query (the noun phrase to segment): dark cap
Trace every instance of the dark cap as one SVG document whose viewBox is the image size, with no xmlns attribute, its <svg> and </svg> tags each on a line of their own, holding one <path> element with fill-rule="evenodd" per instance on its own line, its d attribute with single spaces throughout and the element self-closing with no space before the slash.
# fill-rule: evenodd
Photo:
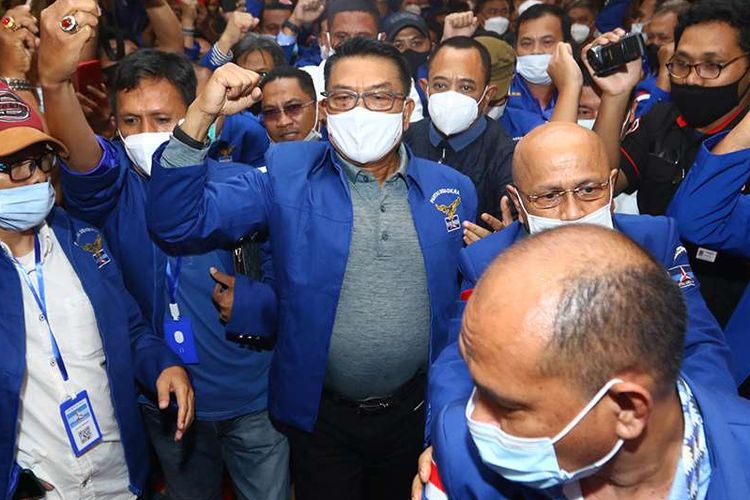
<svg viewBox="0 0 750 500">
<path fill-rule="evenodd" d="M 409 27 L 413 27 L 422 33 L 425 37 L 429 37 L 429 31 L 426 21 L 420 16 L 408 11 L 400 11 L 388 16 L 382 23 L 382 30 L 386 35 L 386 40 L 390 42 L 394 40 L 395 36 L 403 29 Z"/>
</svg>

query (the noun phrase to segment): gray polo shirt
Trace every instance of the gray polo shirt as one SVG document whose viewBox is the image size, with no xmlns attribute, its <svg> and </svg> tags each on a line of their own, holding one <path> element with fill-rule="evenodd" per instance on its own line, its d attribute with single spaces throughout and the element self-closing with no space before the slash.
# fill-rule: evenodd
<svg viewBox="0 0 750 500">
<path fill-rule="evenodd" d="M 406 177 L 407 154 L 403 144 L 399 150 L 401 161 L 399 169 L 381 187 L 373 176 L 338 157 L 349 181 L 354 216 L 352 236 L 344 279 L 337 308 L 330 345 L 326 387 L 349 398 L 357 400 L 389 396 L 428 364 L 430 325 L 430 305 L 424 261 L 408 200 Z"/>
</svg>

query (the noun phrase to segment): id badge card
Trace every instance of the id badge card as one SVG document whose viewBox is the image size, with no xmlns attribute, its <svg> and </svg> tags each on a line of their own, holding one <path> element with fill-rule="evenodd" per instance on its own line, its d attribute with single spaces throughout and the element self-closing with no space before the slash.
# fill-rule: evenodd
<svg viewBox="0 0 750 500">
<path fill-rule="evenodd" d="M 165 339 L 170 348 L 178 355 L 185 364 L 199 364 L 193 333 L 192 324 L 189 318 L 182 317 L 176 320 L 170 318 L 166 319 L 164 325 Z"/>
<path fill-rule="evenodd" d="M 77 394 L 75 398 L 67 400 L 60 405 L 60 410 L 64 426 L 72 448 L 76 456 L 79 457 L 88 451 L 102 440 L 101 432 L 87 393 L 85 390 Z"/>
</svg>

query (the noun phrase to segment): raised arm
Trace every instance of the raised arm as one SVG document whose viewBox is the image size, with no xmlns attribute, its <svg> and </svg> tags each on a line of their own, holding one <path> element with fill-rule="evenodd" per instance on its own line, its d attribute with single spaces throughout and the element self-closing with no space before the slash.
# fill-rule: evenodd
<svg viewBox="0 0 750 500">
<path fill-rule="evenodd" d="M 667 214 L 677 219 L 680 232 L 684 238 L 694 243 L 718 250 L 723 250 L 745 256 L 750 256 L 750 198 L 741 191 L 750 178 L 750 115 L 747 115 L 728 135 L 709 139 L 703 145 L 694 164 L 680 186 L 668 209 Z"/>
<path fill-rule="evenodd" d="M 50 134 L 65 144 L 70 153 L 67 163 L 72 170 L 83 173 L 93 170 L 99 163 L 103 153 L 94 133 L 87 121 L 76 95 L 72 80 L 80 60 L 81 54 L 87 41 L 95 36 L 98 24 L 99 8 L 95 0 L 58 0 L 42 11 L 41 18 L 41 39 L 38 58 L 39 80 L 43 90 L 46 119 Z M 66 32 L 61 29 L 61 20 L 70 15 L 74 16 L 78 31 Z"/>
<path fill-rule="evenodd" d="M 550 121 L 559 121 L 577 123 L 580 96 L 583 85 L 583 77 L 580 68 L 574 58 L 571 45 L 560 41 L 556 47 L 549 64 L 548 71 L 554 85 L 558 92 L 558 98 Z"/>
<path fill-rule="evenodd" d="M 596 76 L 590 66 L 586 54 L 589 49 L 595 45 L 606 45 L 618 42 L 626 33 L 621 29 L 617 29 L 613 32 L 606 33 L 596 39 L 582 50 L 582 59 L 584 64 L 602 93 L 602 100 L 594 127 L 594 130 L 604 142 L 609 163 L 611 169 L 620 169 L 620 149 L 623 124 L 627 110 L 630 104 L 633 90 L 641 79 L 642 69 L 640 59 L 628 63 L 626 67 L 614 74 L 604 77 Z M 627 188 L 627 177 L 619 174 L 617 182 L 616 192 L 620 192 Z"/>
<path fill-rule="evenodd" d="M 210 241 L 216 244 L 234 243 L 247 234 L 265 230 L 272 201 L 272 192 L 269 174 L 250 168 L 245 172 L 224 182 L 208 183 L 207 178 L 207 133 L 210 126 L 218 117 L 235 113 L 248 108 L 260 99 L 260 89 L 256 88 L 259 78 L 257 74 L 228 63 L 214 73 L 202 92 L 188 109 L 184 123 L 175 129 L 172 139 L 155 154 L 149 189 L 147 216 L 149 227 L 158 238 L 170 243 L 180 243 Z"/>
</svg>

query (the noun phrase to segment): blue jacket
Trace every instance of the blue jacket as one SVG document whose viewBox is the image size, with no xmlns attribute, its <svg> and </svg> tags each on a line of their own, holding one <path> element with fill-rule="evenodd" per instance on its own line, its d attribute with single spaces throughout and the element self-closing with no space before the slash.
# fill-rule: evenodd
<svg viewBox="0 0 750 500">
<path fill-rule="evenodd" d="M 155 395 L 155 386 L 158 375 L 167 367 L 181 364 L 179 360 L 160 338 L 156 337 L 143 318 L 133 298 L 126 292 L 120 272 L 114 259 L 100 268 L 90 252 L 75 244 L 81 234 L 87 234 L 91 227 L 69 217 L 62 209 L 53 209 L 47 220 L 67 258 L 78 276 L 93 308 L 107 361 L 106 369 L 116 418 L 120 432 L 129 474 L 130 490 L 140 496 L 146 484 L 148 469 L 148 449 L 137 401 L 138 391 L 136 384 L 148 394 Z M 25 323 L 22 284 L 12 260 L 0 250 L 0 317 L 0 343 L 4 352 L 0 377 L 0 493 L 10 499 L 15 488 L 19 469 L 15 463 L 17 428 L 20 406 L 20 390 L 26 368 Z M 105 244 L 104 251 L 112 255 Z M 48 418 L 60 418 L 51 414 Z"/>
<path fill-rule="evenodd" d="M 554 112 L 557 99 L 557 91 L 555 90 L 553 97 L 546 108 L 542 109 L 539 102 L 531 93 L 526 81 L 517 73 L 512 80 L 506 109 L 499 121 L 511 138 L 515 141 L 519 140 L 533 129 L 550 121 Z"/>
<path fill-rule="evenodd" d="M 750 455 L 750 403 L 733 393 L 698 384 L 691 381 L 688 372 L 683 374 L 697 401 L 703 418 L 711 466 L 711 475 L 706 498 L 710 500 L 730 500 L 750 498 L 750 470 L 746 465 Z M 458 500 L 547 499 L 541 492 L 509 482 L 483 464 L 468 429 L 465 414 L 466 400 L 453 402 L 436 415 L 434 430 L 434 459 L 438 467 L 443 486 L 449 498 Z"/>
<path fill-rule="evenodd" d="M 705 141 L 695 161 L 671 202 L 667 213 L 676 219 L 681 234 L 689 241 L 706 248 L 750 258 L 750 198 L 742 193 L 750 177 L 750 148 L 725 155 L 713 155 L 710 150 L 727 134 L 721 134 Z M 735 379 L 741 384 L 750 374 L 750 287 L 744 294 L 725 329 L 726 336 L 735 360 Z"/>
<path fill-rule="evenodd" d="M 326 371 L 330 339 L 347 261 L 352 231 L 353 215 L 348 181 L 329 143 L 290 142 L 277 145 L 267 153 L 268 175 L 249 170 L 228 183 L 209 183 L 204 165 L 175 168 L 162 168 L 160 151 L 155 154 L 149 197 L 148 222 L 153 234 L 171 243 L 235 239 L 256 231 L 269 231 L 279 302 L 279 331 L 270 373 L 269 411 L 276 419 L 304 430 L 312 430 L 315 424 Z M 425 263 L 431 307 L 431 354 L 437 354 L 446 344 L 452 304 L 458 293 L 457 255 L 463 246 L 461 229 L 449 231 L 446 216 L 435 205 L 451 204 L 460 196 L 456 214 L 461 221 L 475 219 L 477 197 L 471 181 L 451 168 L 413 157 L 410 152 L 407 172 L 408 198 Z"/>
<path fill-rule="evenodd" d="M 683 283 L 682 289 L 688 310 L 688 326 L 686 336 L 683 369 L 704 386 L 732 392 L 737 392 L 731 373 L 731 363 L 729 351 L 720 328 L 703 301 L 697 281 L 693 279 Z M 674 280 L 682 279 L 684 269 L 688 276 L 692 275 L 686 253 L 681 245 L 674 220 L 664 217 L 643 216 L 614 214 L 614 224 L 617 229 L 640 245 L 668 270 Z M 435 414 L 453 400 L 467 400 L 473 388 L 468 369 L 459 352 L 457 341 L 464 302 L 459 300 L 451 329 L 451 343 L 432 366 L 428 389 L 428 398 L 431 412 Z M 485 270 L 500 253 L 527 234 L 523 226 L 516 222 L 510 226 L 471 245 L 461 252 L 459 269 L 463 277 L 462 291 L 471 290 Z"/>
<path fill-rule="evenodd" d="M 114 256 L 122 267 L 125 284 L 156 334 L 163 338 L 164 320 L 167 309 L 165 270 L 169 256 L 183 256 L 183 269 L 179 292 L 186 298 L 180 306 L 207 312 L 192 319 L 201 364 L 187 366 L 194 377 L 197 415 L 200 419 L 223 420 L 266 408 L 268 371 L 272 354 L 251 352 L 226 340 L 210 297 L 214 284 L 208 274 L 208 267 L 214 265 L 222 271 L 232 274 L 232 259 L 230 250 L 236 246 L 236 240 L 216 240 L 198 245 L 160 245 L 154 242 L 146 226 L 146 200 L 150 182 L 133 167 L 121 143 L 99 140 L 105 152 L 101 165 L 89 175 L 79 175 L 62 169 L 62 183 L 68 208 L 72 215 L 102 229 L 110 244 Z M 226 330 L 239 333 L 272 334 L 276 327 L 276 298 L 271 285 L 238 276 L 235 288 L 235 303 L 243 308 L 243 314 L 234 314 Z M 220 163 L 208 160 L 211 179 L 223 180 L 250 168 L 236 163 Z M 249 380 L 240 389 L 228 392 L 227 386 L 234 387 L 237 381 L 229 380 L 239 373 Z M 223 373 L 214 369 L 221 356 L 227 356 L 224 367 L 230 370 Z"/>
</svg>

